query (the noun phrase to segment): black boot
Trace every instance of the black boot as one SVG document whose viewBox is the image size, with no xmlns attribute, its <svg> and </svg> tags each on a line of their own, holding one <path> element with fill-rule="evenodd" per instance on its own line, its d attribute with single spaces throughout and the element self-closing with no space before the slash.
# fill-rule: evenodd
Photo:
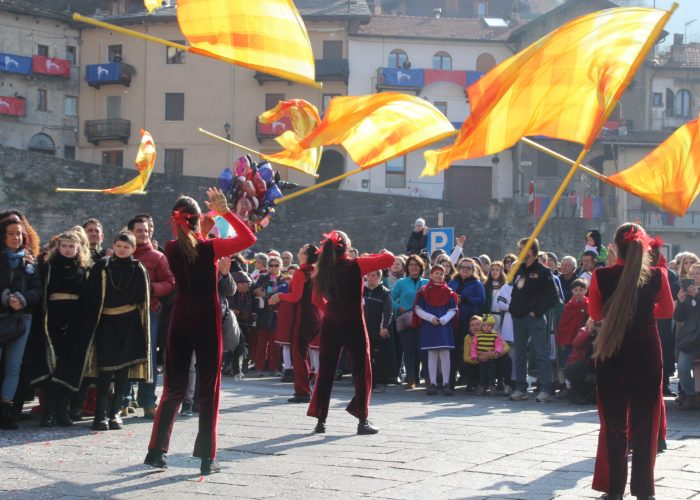
<svg viewBox="0 0 700 500">
<path fill-rule="evenodd" d="M 71 395 L 69 403 L 69 413 L 72 420 L 77 421 L 82 420 L 83 414 L 83 408 L 87 393 L 90 387 L 88 383 L 84 381 L 81 385 L 80 389 L 76 392 Z"/>
<path fill-rule="evenodd" d="M 219 465 L 214 459 L 210 458 L 202 458 L 201 461 L 200 471 L 202 475 L 209 475 L 221 472 L 221 468 Z"/>
<path fill-rule="evenodd" d="M 295 395 L 287 400 L 290 403 L 309 403 L 310 401 L 310 396 L 309 396 L 305 394 L 293 394 Z"/>
<path fill-rule="evenodd" d="M 325 421 L 320 420 L 319 418 L 316 427 L 315 425 L 314 433 L 319 434 L 325 433 L 326 431 Z"/>
<path fill-rule="evenodd" d="M 68 394 L 64 391 L 62 391 L 62 394 L 60 394 L 56 402 L 56 407 L 54 421 L 57 425 L 64 427 L 70 427 L 74 425 L 74 423 L 69 413 L 69 398 Z"/>
<path fill-rule="evenodd" d="M 0 429 L 10 430 L 14 430 L 19 428 L 13 417 L 12 407 L 12 403 L 6 402 L 0 402 Z"/>
<path fill-rule="evenodd" d="M 104 431 L 109 430 L 109 422 L 106 416 L 107 410 L 107 395 L 98 395 L 96 399 L 96 406 L 95 413 L 92 426 L 93 430 Z"/>
<path fill-rule="evenodd" d="M 163 469 L 167 469 L 166 455 L 163 452 L 155 450 L 149 450 L 143 464 L 145 464 L 155 468 Z"/>
<path fill-rule="evenodd" d="M 357 432 L 358 435 L 368 435 L 375 434 L 379 432 L 379 428 L 375 426 L 368 420 L 362 420 L 358 423 Z"/>
<path fill-rule="evenodd" d="M 124 399 L 124 396 L 121 394 L 115 393 L 112 401 L 111 408 L 109 414 L 109 420 L 108 425 L 110 430 L 118 430 L 123 428 L 123 422 L 120 415 L 121 407 L 121 403 Z"/>
<path fill-rule="evenodd" d="M 54 417 L 57 399 L 57 389 L 50 381 L 45 388 L 43 405 L 43 411 L 40 422 L 40 427 L 52 427 L 54 424 Z"/>
<path fill-rule="evenodd" d="M 290 383 L 294 381 L 294 373 L 292 369 L 285 369 L 281 378 L 281 382 L 288 383 Z"/>
</svg>

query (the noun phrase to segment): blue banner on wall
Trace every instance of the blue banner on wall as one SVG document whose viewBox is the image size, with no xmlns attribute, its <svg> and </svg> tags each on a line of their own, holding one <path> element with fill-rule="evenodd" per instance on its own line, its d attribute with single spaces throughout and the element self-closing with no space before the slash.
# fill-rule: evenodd
<svg viewBox="0 0 700 500">
<path fill-rule="evenodd" d="M 382 68 L 382 72 L 385 85 L 403 87 L 412 87 L 423 88 L 424 76 L 422 69 L 385 68 Z"/>
<path fill-rule="evenodd" d="M 4 72 L 28 75 L 31 74 L 32 68 L 32 57 L 25 57 L 12 54 L 0 53 L 0 71 Z"/>
<path fill-rule="evenodd" d="M 467 70 L 467 88 L 478 80 L 486 73 L 483 72 Z"/>
<path fill-rule="evenodd" d="M 103 64 L 97 64 L 87 65 L 86 70 L 86 80 L 90 83 L 106 83 L 119 81 L 120 77 L 120 63 L 105 63 Z"/>
</svg>

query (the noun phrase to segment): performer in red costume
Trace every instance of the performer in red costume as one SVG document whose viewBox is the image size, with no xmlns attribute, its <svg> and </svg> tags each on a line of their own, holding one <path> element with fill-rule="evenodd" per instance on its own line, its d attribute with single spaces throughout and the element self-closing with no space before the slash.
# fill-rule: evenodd
<svg viewBox="0 0 700 500">
<path fill-rule="evenodd" d="M 175 304 L 173 308 L 168 336 L 163 395 L 154 422 L 148 453 L 144 463 L 157 468 L 167 468 L 165 455 L 168 451 L 171 433 L 177 412 L 184 398 L 188 382 L 192 351 L 196 355 L 199 404 L 199 430 L 192 455 L 201 459 L 201 474 L 206 475 L 221 471 L 216 461 L 216 432 L 218 413 L 222 355 L 222 323 L 217 286 L 217 262 L 219 258 L 237 253 L 253 245 L 257 238 L 242 221 L 229 211 L 225 196 L 218 188 L 209 188 L 207 206 L 224 217 L 232 225 L 237 237 L 228 239 L 204 239 L 200 233 L 201 210 L 195 200 L 186 196 L 179 198 L 173 208 L 171 221 L 178 237 L 166 244 L 165 253 L 178 287 Z"/>
<path fill-rule="evenodd" d="M 663 269 L 649 266 L 649 244 L 651 239 L 639 225 L 627 222 L 618 228 L 615 237 L 618 258 L 614 265 L 595 270 L 589 288 L 589 313 L 592 320 L 604 321 L 595 345 L 596 371 L 599 416 L 601 423 L 593 484 L 593 489 L 605 492 L 604 499 L 623 499 L 627 477 L 628 433 L 633 447 L 631 493 L 638 498 L 651 499 L 654 494 L 654 466 L 660 427 L 663 366 L 656 319 L 672 317 L 674 307 L 668 280 Z"/>
<path fill-rule="evenodd" d="M 281 301 L 294 305 L 293 322 L 291 340 L 292 362 L 294 369 L 294 395 L 287 400 L 291 403 L 306 403 L 310 401 L 311 391 L 309 381 L 309 373 L 308 350 L 310 342 L 320 332 L 321 314 L 313 300 L 313 281 L 314 265 L 318 259 L 318 248 L 310 243 L 302 247 L 297 255 L 300 266 L 294 273 L 289 292 L 277 294 L 271 297 L 270 303 L 275 304 Z"/>
<path fill-rule="evenodd" d="M 352 242 L 345 233 L 333 230 L 327 237 L 322 247 L 315 284 L 320 297 L 325 299 L 325 314 L 322 322 L 320 344 L 320 366 L 307 415 L 318 418 L 315 433 L 324 433 L 331 392 L 341 348 L 345 348 L 350 357 L 355 393 L 346 410 L 359 419 L 357 434 L 376 434 L 379 429 L 371 424 L 367 418 L 372 386 L 370 352 L 370 344 L 364 320 L 363 307 L 363 276 L 370 272 L 390 267 L 394 261 L 394 256 L 389 252 L 351 259 L 347 254 Z"/>
</svg>

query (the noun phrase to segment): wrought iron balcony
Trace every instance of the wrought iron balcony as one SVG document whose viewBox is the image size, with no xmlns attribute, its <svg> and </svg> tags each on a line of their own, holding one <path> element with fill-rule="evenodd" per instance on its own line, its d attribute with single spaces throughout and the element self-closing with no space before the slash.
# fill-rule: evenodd
<svg viewBox="0 0 700 500">
<path fill-rule="evenodd" d="M 101 120 L 91 120 L 85 121 L 84 128 L 84 134 L 88 141 L 94 145 L 98 145 L 100 141 L 113 140 L 120 141 L 127 145 L 130 135 L 130 129 L 131 125 L 130 120 L 122 119 L 103 119 Z"/>
<path fill-rule="evenodd" d="M 113 63 L 95 64 L 87 65 L 85 78 L 89 85 L 98 89 L 103 85 L 118 84 L 130 86 L 132 76 L 135 72 L 134 68 L 130 65 L 122 62 L 111 62 Z"/>
<path fill-rule="evenodd" d="M 653 210 L 627 210 L 627 219 L 631 221 L 638 221 L 650 233 L 662 231 L 675 232 L 696 232 L 700 231 L 700 212 L 696 211 L 687 212 L 684 217 L 680 217 L 664 212 Z"/>
</svg>

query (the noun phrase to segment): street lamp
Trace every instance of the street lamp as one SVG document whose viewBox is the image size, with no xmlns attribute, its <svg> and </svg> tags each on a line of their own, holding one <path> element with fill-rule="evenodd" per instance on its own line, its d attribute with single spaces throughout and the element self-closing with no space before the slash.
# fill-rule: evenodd
<svg viewBox="0 0 700 500">
<path fill-rule="evenodd" d="M 226 137 L 229 141 L 231 138 L 230 132 L 231 126 L 227 121 L 224 125 L 224 129 L 226 134 Z"/>
</svg>

